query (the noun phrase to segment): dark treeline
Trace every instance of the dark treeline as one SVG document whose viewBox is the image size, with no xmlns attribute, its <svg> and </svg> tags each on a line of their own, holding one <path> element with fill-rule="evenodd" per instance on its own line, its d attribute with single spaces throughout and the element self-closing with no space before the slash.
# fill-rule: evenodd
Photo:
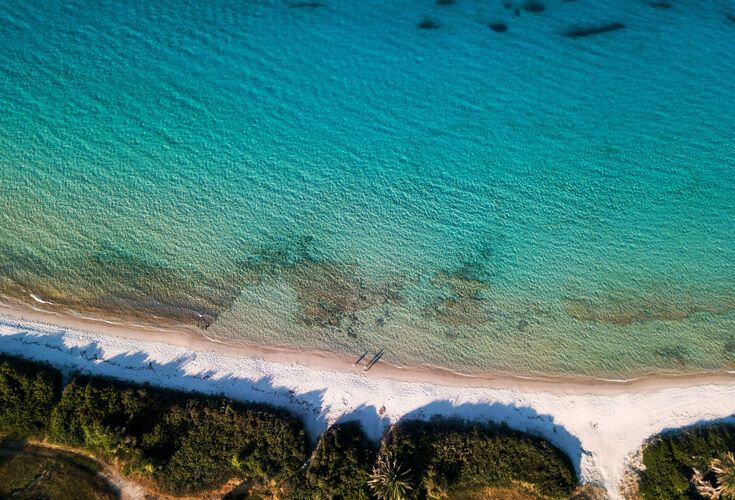
<svg viewBox="0 0 735 500">
<path fill-rule="evenodd" d="M 570 459 L 547 441 L 499 426 L 442 419 L 403 422 L 389 430 L 379 447 L 372 445 L 357 422 L 336 424 L 323 433 L 313 450 L 309 449 L 302 421 L 291 413 L 265 405 L 246 404 L 226 399 L 132 384 L 98 377 L 75 376 L 63 387 L 61 373 L 48 365 L 0 356 L 0 436 L 41 439 L 95 453 L 101 460 L 118 463 L 124 473 L 137 477 L 167 493 L 188 495 L 221 489 L 227 484 L 247 483 L 250 494 L 300 499 L 452 498 L 495 487 L 514 488 L 521 483 L 542 498 L 567 498 L 578 486 Z"/>
<path fill-rule="evenodd" d="M 735 450 L 735 425 L 728 423 L 719 423 L 710 425 L 699 426 L 662 433 L 650 439 L 644 448 L 642 458 L 644 469 L 640 474 L 639 491 L 641 498 L 669 500 L 678 499 L 735 498 L 735 459 L 732 454 Z"/>
</svg>

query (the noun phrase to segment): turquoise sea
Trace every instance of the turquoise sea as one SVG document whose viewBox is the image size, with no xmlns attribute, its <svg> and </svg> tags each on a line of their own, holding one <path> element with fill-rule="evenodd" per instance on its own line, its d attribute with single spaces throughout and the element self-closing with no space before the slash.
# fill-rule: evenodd
<svg viewBox="0 0 735 500">
<path fill-rule="evenodd" d="M 354 354 L 386 348 L 385 362 L 440 366 L 467 372 L 611 376 L 735 367 L 735 2 L 727 0 L 412 0 L 79 1 L 4 0 L 0 12 L 0 294 L 45 308 L 136 323 L 197 328 L 211 338 L 273 346 L 294 346 Z"/>
</svg>

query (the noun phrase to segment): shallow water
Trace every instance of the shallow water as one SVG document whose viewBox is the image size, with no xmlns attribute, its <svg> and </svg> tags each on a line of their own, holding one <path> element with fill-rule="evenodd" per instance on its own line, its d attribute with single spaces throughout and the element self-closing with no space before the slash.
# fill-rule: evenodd
<svg viewBox="0 0 735 500">
<path fill-rule="evenodd" d="M 152 323 L 197 325 L 213 338 L 354 353 L 386 347 L 386 362 L 438 365 L 468 371 L 624 376 L 662 370 L 702 370 L 735 366 L 735 27 L 733 2 L 700 1 L 661 3 L 546 0 L 540 13 L 522 2 L 458 0 L 454 3 L 353 1 L 140 2 L 66 3 L 10 0 L 0 7 L 0 292 L 51 308 Z M 503 22 L 508 31 L 496 32 L 488 25 Z"/>
</svg>

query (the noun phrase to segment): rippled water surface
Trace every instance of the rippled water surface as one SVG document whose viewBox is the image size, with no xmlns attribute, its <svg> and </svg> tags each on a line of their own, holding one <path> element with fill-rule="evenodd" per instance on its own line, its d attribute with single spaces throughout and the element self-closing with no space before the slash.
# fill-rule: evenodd
<svg viewBox="0 0 735 500">
<path fill-rule="evenodd" d="M 724 0 L 618 1 L 357 0 L 204 2 L 160 1 L 55 2 L 5 0 L 0 7 L 0 293 L 48 308 L 129 321 L 200 327 L 209 337 L 269 345 L 290 345 L 351 353 L 386 348 L 386 362 L 434 365 L 467 371 L 626 376 L 654 371 L 716 369 L 735 366 L 735 4 Z"/>
</svg>

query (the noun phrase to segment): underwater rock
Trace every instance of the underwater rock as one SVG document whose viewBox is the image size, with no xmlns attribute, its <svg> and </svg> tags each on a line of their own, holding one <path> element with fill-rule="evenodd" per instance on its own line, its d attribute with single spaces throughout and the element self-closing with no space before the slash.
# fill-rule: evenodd
<svg viewBox="0 0 735 500">
<path fill-rule="evenodd" d="M 315 2 L 305 1 L 303 2 L 298 2 L 289 4 L 289 8 L 318 8 L 325 7 L 325 4 L 320 2 Z"/>
<path fill-rule="evenodd" d="M 428 17 L 424 17 L 418 25 L 419 29 L 435 29 L 439 28 L 439 24 L 437 23 L 432 19 Z"/>
<path fill-rule="evenodd" d="M 656 1 L 651 3 L 650 2 L 651 7 L 658 9 L 664 10 L 669 9 L 673 6 L 672 3 L 665 1 Z"/>
<path fill-rule="evenodd" d="M 625 25 L 619 22 L 612 22 L 601 25 L 585 27 L 577 27 L 571 28 L 564 32 L 563 36 L 570 38 L 578 38 L 591 36 L 608 32 L 624 29 Z"/>
<path fill-rule="evenodd" d="M 482 297 L 482 292 L 489 289 L 489 284 L 470 276 L 467 268 L 462 270 L 450 273 L 442 271 L 435 274 L 430 281 L 431 285 L 435 288 L 449 291 L 449 297 L 440 298 L 428 308 L 428 314 L 443 323 L 451 325 L 481 324 L 490 321 L 490 313 L 487 301 Z"/>
<path fill-rule="evenodd" d="M 214 278 L 206 273 L 177 267 L 155 253 L 104 243 L 86 255 L 79 255 L 74 260 L 74 265 L 60 272 L 48 266 L 34 254 L 16 251 L 11 248 L 0 247 L 0 294 L 26 302 L 31 292 L 44 300 L 43 308 L 48 311 L 65 312 L 69 310 L 113 320 L 158 325 L 193 326 L 205 328 L 211 325 L 222 312 L 230 308 L 242 288 L 236 280 Z M 34 269 L 32 273 L 17 270 Z"/>
<path fill-rule="evenodd" d="M 295 293 L 300 312 L 297 319 L 304 325 L 343 330 L 351 337 L 356 336 L 358 327 L 363 323 L 356 314 L 369 308 L 400 303 L 400 294 L 405 282 L 401 277 L 388 277 L 374 281 L 358 275 L 354 265 L 319 259 L 312 235 L 305 235 L 289 241 L 281 242 L 252 251 L 247 259 L 240 262 L 242 279 L 245 286 L 256 286 L 279 282 L 287 284 Z M 386 311 L 379 311 L 384 316 Z"/>
<path fill-rule="evenodd" d="M 690 355 L 688 349 L 684 346 L 678 345 L 680 346 L 670 346 L 659 349 L 655 351 L 655 354 L 661 357 L 671 361 L 678 365 L 682 365 L 686 364 Z"/>
<path fill-rule="evenodd" d="M 436 0 L 436 4 L 441 6 L 445 6 L 452 5 L 456 3 L 456 0 Z"/>
<path fill-rule="evenodd" d="M 546 6 L 538 0 L 529 0 L 522 4 L 521 8 L 526 11 L 532 13 L 541 13 L 546 10 Z"/>
<path fill-rule="evenodd" d="M 347 328 L 348 335 L 355 334 L 355 327 L 362 325 L 357 314 L 370 308 L 399 302 L 399 294 L 402 284 L 397 280 L 388 280 L 377 283 L 370 282 L 358 276 L 354 266 L 328 262 L 322 263 L 310 261 L 305 261 L 285 271 L 284 276 L 289 285 L 295 290 L 301 311 L 300 321 L 309 326 Z"/>
<path fill-rule="evenodd" d="M 492 22 L 494 23 L 489 23 L 488 26 L 491 30 L 497 33 L 502 33 L 507 31 L 508 27 L 506 23 L 500 22 Z"/>
<path fill-rule="evenodd" d="M 696 314 L 726 315 L 735 310 L 735 302 L 731 298 L 723 297 L 720 301 L 695 303 L 684 300 L 666 300 L 660 297 L 620 297 L 622 298 L 580 299 L 571 299 L 564 301 L 567 314 L 576 320 L 606 323 L 620 326 L 657 321 L 683 321 Z"/>
</svg>

